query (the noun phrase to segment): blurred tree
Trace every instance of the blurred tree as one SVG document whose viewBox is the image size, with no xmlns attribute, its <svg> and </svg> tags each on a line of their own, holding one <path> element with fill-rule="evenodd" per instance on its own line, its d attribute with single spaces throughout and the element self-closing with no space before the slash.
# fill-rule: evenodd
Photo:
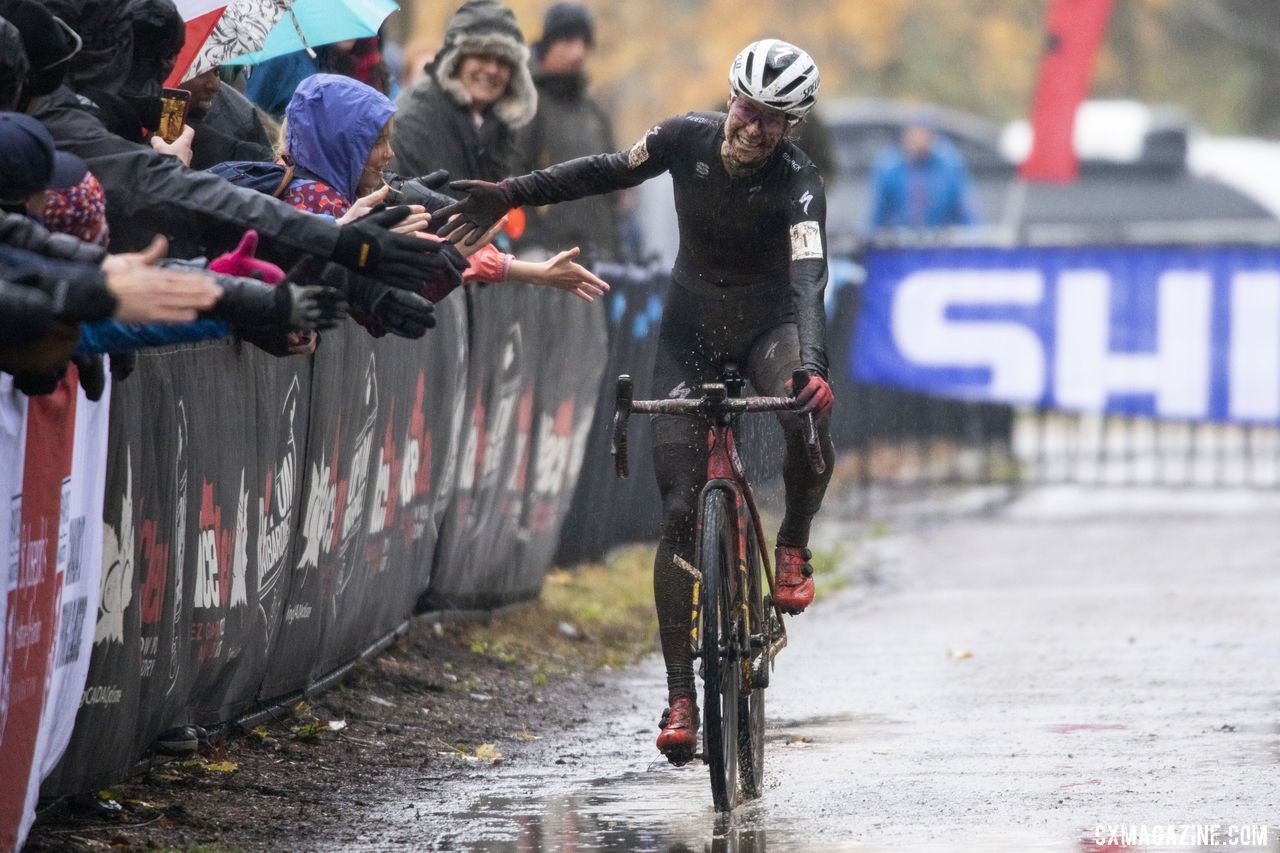
<svg viewBox="0 0 1280 853">
<path fill-rule="evenodd" d="M 791 40 L 812 53 L 823 71 L 823 97 L 882 97 L 943 104 L 1002 121 L 1027 115 L 1043 43 L 1043 23 L 1048 0 L 794 0 L 784 3 L 745 3 L 738 0 L 585 0 L 598 17 L 598 49 L 591 69 L 596 93 L 614 109 L 621 140 L 636 136 L 664 116 L 717 103 L 727 96 L 727 68 L 736 52 L 750 40 L 771 35 Z M 1095 95 L 1181 105 L 1197 121 L 1217 132 L 1280 134 L 1280 0 L 1123 0 L 1118 3 L 1095 77 Z M 458 2 L 401 0 L 412 16 L 413 35 L 438 42 Z M 542 15 L 550 0 L 509 0 L 529 40 L 539 37 Z"/>
</svg>

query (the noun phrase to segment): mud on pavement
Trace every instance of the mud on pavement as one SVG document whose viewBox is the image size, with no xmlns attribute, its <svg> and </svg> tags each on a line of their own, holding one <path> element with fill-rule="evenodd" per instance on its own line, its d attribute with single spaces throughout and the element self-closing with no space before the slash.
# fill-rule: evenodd
<svg viewBox="0 0 1280 853">
<path fill-rule="evenodd" d="M 411 800 L 422 791 L 466 786 L 536 752 L 542 733 L 567 731 L 587 722 L 583 709 L 595 672 L 632 662 L 651 651 L 655 633 L 648 573 L 651 550 L 630 548 L 605 567 L 551 574 L 541 602 L 486 622 L 442 624 L 419 620 L 386 652 L 357 666 L 340 685 L 310 703 L 280 710 L 272 720 L 203 747 L 199 756 L 156 764 L 147 772 L 90 796 L 60 802 L 42 812 L 25 848 L 29 851 L 166 848 L 281 850 L 377 843 L 412 845 L 422 840 L 408 828 L 388 837 L 385 822 L 375 816 L 382 803 Z"/>
</svg>

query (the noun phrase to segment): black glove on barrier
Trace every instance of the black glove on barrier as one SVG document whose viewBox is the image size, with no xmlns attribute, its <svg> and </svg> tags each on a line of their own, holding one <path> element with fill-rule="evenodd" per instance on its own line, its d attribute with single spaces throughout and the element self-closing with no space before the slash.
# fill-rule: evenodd
<svg viewBox="0 0 1280 853">
<path fill-rule="evenodd" d="M 461 275 L 448 261 L 441 257 L 441 243 L 408 235 L 396 234 L 386 229 L 405 219 L 411 212 L 406 205 L 366 216 L 341 228 L 332 260 L 352 270 L 372 277 L 392 287 L 415 292 L 421 291 L 425 281 L 442 279 L 455 285 L 461 282 Z"/>
<path fill-rule="evenodd" d="M 510 210 L 518 206 L 511 194 L 506 182 L 493 183 L 475 180 L 454 181 L 448 186 L 455 191 L 466 193 L 465 197 L 433 214 L 433 221 L 437 219 L 442 223 L 435 232 L 453 244 L 466 239 L 466 245 L 472 245 Z M 449 220 L 457 213 L 456 219 Z"/>
</svg>

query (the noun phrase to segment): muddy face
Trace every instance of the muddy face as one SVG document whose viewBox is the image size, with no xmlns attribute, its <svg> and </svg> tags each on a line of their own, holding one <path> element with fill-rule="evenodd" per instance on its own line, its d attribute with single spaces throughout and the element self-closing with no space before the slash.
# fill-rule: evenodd
<svg viewBox="0 0 1280 853">
<path fill-rule="evenodd" d="M 764 162 L 773 152 L 785 134 L 790 120 L 787 114 L 736 96 L 729 101 L 729 111 L 725 129 L 725 141 L 721 151 L 726 167 L 733 173 L 749 171 Z"/>
</svg>

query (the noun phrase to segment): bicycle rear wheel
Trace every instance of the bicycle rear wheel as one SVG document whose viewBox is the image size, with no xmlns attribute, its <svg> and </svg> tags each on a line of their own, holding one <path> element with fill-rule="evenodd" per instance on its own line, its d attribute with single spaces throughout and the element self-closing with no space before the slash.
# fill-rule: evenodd
<svg viewBox="0 0 1280 853">
<path fill-rule="evenodd" d="M 761 796 L 764 762 L 765 685 L 752 678 L 751 689 L 740 693 L 738 714 L 739 740 L 739 774 L 744 798 L 752 799 Z M 761 638 L 760 648 L 754 648 L 749 635 L 746 640 L 746 648 L 750 649 L 745 666 L 758 672 L 768 672 L 768 646 L 769 638 L 762 589 L 762 573 L 757 543 L 749 532 L 747 552 L 748 588 L 748 608 L 750 616 L 750 633 Z M 762 661 L 760 666 L 755 666 L 757 660 Z"/>
<path fill-rule="evenodd" d="M 704 687 L 704 755 L 709 768 L 714 806 L 720 812 L 732 811 L 738 800 L 739 700 L 741 673 L 735 650 L 733 574 L 736 570 L 736 539 L 733 508 L 728 495 L 718 490 L 705 494 L 696 564 L 702 575 L 701 596 L 702 633 L 700 637 Z"/>
</svg>

